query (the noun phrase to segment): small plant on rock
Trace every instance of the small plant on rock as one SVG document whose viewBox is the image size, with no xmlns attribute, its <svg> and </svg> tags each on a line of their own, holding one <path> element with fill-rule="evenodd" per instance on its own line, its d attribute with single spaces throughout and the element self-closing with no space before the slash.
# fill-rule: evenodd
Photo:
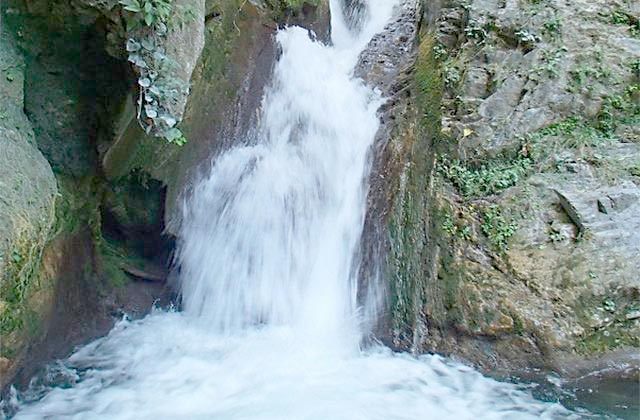
<svg viewBox="0 0 640 420">
<path fill-rule="evenodd" d="M 557 49 L 551 50 L 543 50 L 541 54 L 541 64 L 534 69 L 534 72 L 540 75 L 545 75 L 551 78 L 558 78 L 558 65 L 568 50 L 565 46 Z"/>
<path fill-rule="evenodd" d="M 495 160 L 487 163 L 478 168 L 472 168 L 460 161 L 441 161 L 440 167 L 440 171 L 462 194 L 466 198 L 480 197 L 493 195 L 501 192 L 513 186 L 526 177 L 533 162 L 529 157 L 518 156 L 516 159 L 508 161 Z"/>
<path fill-rule="evenodd" d="M 543 23 L 543 32 L 553 38 L 557 37 L 561 33 L 562 21 L 559 17 L 555 16 Z"/>
<path fill-rule="evenodd" d="M 615 10 L 611 15 L 611 23 L 618 25 L 628 26 L 630 32 L 632 36 L 636 37 L 640 37 L 640 19 L 636 16 L 634 16 L 622 10 Z"/>
<path fill-rule="evenodd" d="M 516 232 L 519 226 L 513 221 L 507 220 L 504 216 L 500 207 L 496 205 L 492 205 L 483 210 L 483 220 L 481 226 L 481 230 L 487 237 L 494 248 L 501 252 L 505 252 L 508 248 L 508 241 Z"/>
<path fill-rule="evenodd" d="M 158 23 L 166 23 L 170 15 L 172 8 L 171 0 L 120 0 L 118 4 L 122 5 L 123 9 L 131 13 L 124 18 L 127 20 L 127 26 L 129 30 L 142 24 L 150 27 Z"/>
</svg>

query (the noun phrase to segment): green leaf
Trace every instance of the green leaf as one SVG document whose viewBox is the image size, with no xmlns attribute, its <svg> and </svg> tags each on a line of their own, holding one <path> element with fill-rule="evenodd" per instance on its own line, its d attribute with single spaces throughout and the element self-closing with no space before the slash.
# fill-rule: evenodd
<svg viewBox="0 0 640 420">
<path fill-rule="evenodd" d="M 125 6 L 124 9 L 125 10 L 132 12 L 137 13 L 141 12 L 141 9 L 135 6 Z"/>
<path fill-rule="evenodd" d="M 149 51 L 153 51 L 155 47 L 153 40 L 154 39 L 150 39 L 144 38 L 143 40 L 142 38 L 141 45 L 142 47 Z"/>
<path fill-rule="evenodd" d="M 145 23 L 147 26 L 151 26 L 153 23 L 155 19 L 153 15 L 151 14 L 145 14 L 144 19 Z"/>
<path fill-rule="evenodd" d="M 140 12 L 142 10 L 141 5 L 138 0 L 122 0 L 118 3 L 123 6 L 124 10 L 130 11 L 136 13 Z"/>
</svg>

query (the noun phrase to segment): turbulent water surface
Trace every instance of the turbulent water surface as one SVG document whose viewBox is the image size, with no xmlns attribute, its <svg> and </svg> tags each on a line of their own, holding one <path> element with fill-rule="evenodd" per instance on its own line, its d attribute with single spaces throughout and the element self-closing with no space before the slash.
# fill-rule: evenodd
<svg viewBox="0 0 640 420">
<path fill-rule="evenodd" d="M 209 178 L 203 179 L 184 208 L 185 223 L 180 236 L 179 259 L 184 311 L 156 311 L 141 321 L 121 321 L 108 336 L 92 343 L 49 370 L 58 386 L 36 385 L 20 397 L 16 419 L 66 418 L 91 419 L 371 419 L 560 418 L 574 416 L 559 405 L 537 402 L 525 388 L 488 379 L 473 370 L 435 356 L 414 357 L 379 347 L 361 348 L 369 311 L 356 305 L 355 252 L 362 231 L 368 167 L 367 156 L 379 123 L 375 112 L 384 100 L 351 75 L 361 49 L 392 15 L 393 0 L 370 0 L 364 23 L 354 35 L 344 23 L 337 2 L 333 6 L 331 46 L 312 40 L 307 31 L 294 26 L 280 31 L 277 37 L 283 52 L 262 105 L 260 122 L 251 136 L 214 160 Z"/>
</svg>

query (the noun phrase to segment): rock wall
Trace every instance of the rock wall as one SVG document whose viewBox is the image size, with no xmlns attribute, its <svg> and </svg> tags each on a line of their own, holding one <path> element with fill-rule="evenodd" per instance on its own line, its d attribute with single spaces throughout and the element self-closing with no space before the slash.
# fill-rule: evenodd
<svg viewBox="0 0 640 420">
<path fill-rule="evenodd" d="M 107 109 L 128 89 L 126 68 L 105 53 L 104 27 L 73 13 L 72 5 L 17 1 L 2 3 L 3 32 L 0 47 L 4 59 L 2 83 L 4 89 L 2 108 L 7 129 L 3 133 L 2 147 L 7 149 L 0 156 L 2 169 L 0 191 L 6 208 L 0 217 L 0 224 L 11 228 L 3 232 L 3 253 L 0 258 L 0 388 L 13 381 L 25 383 L 42 363 L 67 354 L 77 344 L 106 333 L 122 309 L 143 313 L 164 293 L 162 285 L 131 282 L 128 272 L 148 262 L 146 256 L 122 241 L 114 241 L 105 219 L 110 207 L 121 204 L 107 201 L 119 185 L 106 183 L 98 164 L 96 146 L 98 134 L 108 124 Z M 139 194 L 119 193 L 120 201 L 128 202 L 140 196 L 154 196 L 152 191 Z M 143 211 L 150 214 L 151 206 L 145 204 Z"/>
<path fill-rule="evenodd" d="M 46 281 L 38 281 L 33 274 L 38 268 L 43 250 L 54 224 L 54 199 L 57 191 L 55 178 L 48 162 L 38 150 L 32 125 L 24 113 L 24 61 L 13 44 L 12 34 L 2 30 L 0 34 L 0 94 L 3 98 L 0 110 L 0 185 L 2 193 L 0 200 L 0 295 L 0 377 L 4 378 L 12 367 L 12 359 L 19 357 L 25 343 L 36 331 L 41 316 L 51 305 L 53 286 Z"/>
<path fill-rule="evenodd" d="M 366 283 L 378 277 L 388 295 L 377 335 L 393 347 L 420 352 L 438 352 L 466 361 L 495 376 L 542 380 L 549 373 L 563 376 L 566 388 L 584 389 L 575 383 L 577 377 L 607 377 L 606 371 L 626 383 L 618 403 L 637 411 L 639 324 L 638 314 L 640 251 L 637 233 L 638 216 L 639 96 L 637 4 L 628 2 L 511 1 L 424 2 L 419 37 L 404 32 L 415 20 L 399 17 L 387 30 L 387 42 L 373 41 L 361 60 L 374 63 L 381 56 L 379 68 L 393 68 L 393 53 L 414 44 L 412 64 L 380 86 L 380 72 L 371 67 L 362 75 L 391 98 L 380 114 L 384 126 L 377 141 L 363 248 L 362 291 L 372 290 Z"/>
</svg>

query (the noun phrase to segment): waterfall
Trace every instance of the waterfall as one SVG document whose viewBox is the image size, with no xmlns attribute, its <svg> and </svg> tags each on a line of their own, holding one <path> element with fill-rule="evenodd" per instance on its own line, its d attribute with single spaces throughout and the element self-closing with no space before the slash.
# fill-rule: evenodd
<svg viewBox="0 0 640 420">
<path fill-rule="evenodd" d="M 392 13 L 393 1 L 371 2 L 371 18 L 358 35 L 352 35 L 339 13 L 333 20 L 333 47 L 313 41 L 306 30 L 294 26 L 278 33 L 277 40 L 282 50 L 271 87 L 264 97 L 260 122 L 251 138 L 216 159 L 208 178 L 199 184 L 190 202 L 185 205 L 179 255 L 185 312 L 201 319 L 218 332 L 230 333 L 258 323 L 295 326 L 300 332 L 313 331 L 313 337 L 357 343 L 358 323 L 355 301 L 355 280 L 350 276 L 353 258 L 363 225 L 367 155 L 379 124 L 376 112 L 382 100 L 361 82 L 350 77 L 359 53 L 373 34 L 380 30 Z"/>
<path fill-rule="evenodd" d="M 369 169 L 368 154 L 379 124 L 376 112 L 385 99 L 351 75 L 361 50 L 392 16 L 394 0 L 370 0 L 356 31 L 351 31 L 336 0 L 332 4 L 332 44 L 327 46 L 313 39 L 306 30 L 294 26 L 278 31 L 277 41 L 283 51 L 263 100 L 258 126 L 231 149 L 214 159 L 210 174 L 197 185 L 190 200 L 185 203 L 178 255 L 184 311 L 156 311 L 140 321 L 121 321 L 108 336 L 85 346 L 65 361 L 51 367 L 51 374 L 63 379 L 64 386 L 33 388 L 23 396 L 16 419 L 66 418 L 89 419 L 312 419 L 525 418 L 556 418 L 571 415 L 558 405 L 535 401 L 525 388 L 488 379 L 467 367 L 436 356 L 414 357 L 377 346 L 360 348 L 365 313 L 375 312 L 357 307 L 354 271 L 356 250 L 362 231 L 367 189 L 364 181 Z"/>
</svg>

